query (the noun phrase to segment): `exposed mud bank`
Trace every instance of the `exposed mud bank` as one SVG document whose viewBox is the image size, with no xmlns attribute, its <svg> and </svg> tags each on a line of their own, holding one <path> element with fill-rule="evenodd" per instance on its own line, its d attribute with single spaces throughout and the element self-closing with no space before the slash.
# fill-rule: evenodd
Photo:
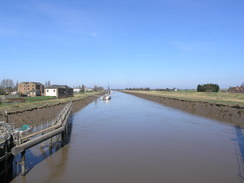
<svg viewBox="0 0 244 183">
<path fill-rule="evenodd" d="M 58 113 L 63 109 L 66 104 L 67 103 L 58 103 L 58 104 L 47 106 L 38 107 L 26 110 L 20 111 L 14 111 L 9 113 L 8 116 L 8 122 L 14 124 L 15 127 L 19 127 L 23 125 L 23 124 L 36 125 L 50 121 L 55 118 Z M 89 104 L 90 103 L 98 98 L 98 96 L 89 96 L 83 99 L 73 101 L 73 112 L 77 112 L 78 111 Z M 0 115 L 0 122 L 2 118 L 3 120 L 3 116 Z"/>
<path fill-rule="evenodd" d="M 244 109 L 243 107 L 235 106 L 231 106 L 219 104 L 215 104 L 206 102 L 196 101 L 183 100 L 179 99 L 162 97 L 158 96 L 154 96 L 145 94 L 134 93 L 128 92 L 128 94 L 130 94 L 149 100 L 153 101 L 172 107 L 188 112 L 206 117 L 234 124 L 235 125 L 242 126 L 243 128 L 244 124 Z"/>
</svg>

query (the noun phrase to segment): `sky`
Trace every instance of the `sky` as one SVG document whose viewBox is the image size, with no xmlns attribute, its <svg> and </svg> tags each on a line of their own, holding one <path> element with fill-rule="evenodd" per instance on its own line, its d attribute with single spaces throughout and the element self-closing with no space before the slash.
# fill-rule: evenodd
<svg viewBox="0 0 244 183">
<path fill-rule="evenodd" d="M 44 82 L 50 80 L 52 84 L 64 84 L 75 87 L 82 84 L 92 87 L 96 85 L 105 87 L 109 84 L 111 88 L 147 87 L 154 88 L 178 88 L 185 89 L 196 88 L 197 84 L 218 83 L 221 89 L 239 85 L 244 82 L 244 0 L 238 0 L 122 0 L 118 1 L 112 0 L 44 0 L 40 1 L 32 0 L 21 1 L 17 0 L 9 0 L 0 2 L 0 80 L 9 78 L 19 82 L 28 81 Z"/>
</svg>

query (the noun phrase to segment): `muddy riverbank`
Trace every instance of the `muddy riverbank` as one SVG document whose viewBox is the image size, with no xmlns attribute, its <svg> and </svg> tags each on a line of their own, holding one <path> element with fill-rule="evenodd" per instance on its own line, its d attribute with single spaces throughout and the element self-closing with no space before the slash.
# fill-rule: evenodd
<svg viewBox="0 0 244 183">
<path fill-rule="evenodd" d="M 244 127 L 244 109 L 243 107 L 235 106 L 231 106 L 220 104 L 216 104 L 207 102 L 195 101 L 184 100 L 180 99 L 163 97 L 159 96 L 155 96 L 144 94 L 132 92 L 122 92 L 129 94 L 146 99 L 152 101 L 160 103 L 165 105 L 171 107 L 186 111 L 187 112 L 195 114 L 214 119 L 225 122 L 231 123 L 240 126 Z"/>
<path fill-rule="evenodd" d="M 63 109 L 66 104 L 67 103 L 60 103 L 53 105 L 49 105 L 38 107 L 33 108 L 26 110 L 13 111 L 9 113 L 8 114 L 8 122 L 14 124 L 15 127 L 19 127 L 23 125 L 23 124 L 36 125 L 50 121 L 55 118 L 58 113 Z M 78 111 L 89 104 L 90 103 L 98 98 L 98 96 L 94 95 L 93 96 L 89 96 L 85 98 L 73 101 L 73 112 L 77 112 Z M 0 115 L 0 120 L 5 118 L 1 115 Z"/>
<path fill-rule="evenodd" d="M 61 183 L 71 182 L 98 183 L 196 183 L 238 183 L 243 182 L 243 161 L 239 147 L 241 141 L 236 135 L 236 128 L 232 125 L 201 117 L 187 113 L 153 102 L 119 92 L 115 92 L 110 101 L 101 101 L 93 102 L 83 109 L 74 114 L 73 118 L 71 140 L 69 144 L 60 149 L 31 169 L 26 176 L 18 176 L 11 183 L 27 183 L 31 182 L 40 183 L 52 183 L 56 182 Z M 29 152 L 36 154 L 41 152 L 39 147 L 33 147 Z M 47 146 L 46 150 L 49 151 Z"/>
</svg>

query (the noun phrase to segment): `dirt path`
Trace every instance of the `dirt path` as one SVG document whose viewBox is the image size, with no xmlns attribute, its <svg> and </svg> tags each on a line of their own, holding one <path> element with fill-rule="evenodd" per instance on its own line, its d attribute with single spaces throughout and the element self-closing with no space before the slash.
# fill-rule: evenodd
<svg viewBox="0 0 244 183">
<path fill-rule="evenodd" d="M 215 104 L 206 102 L 196 101 L 191 101 L 172 98 L 169 98 L 138 93 L 133 92 L 128 92 L 128 94 L 130 94 L 149 100 L 153 101 L 172 107 L 191 113 L 218 120 L 244 127 L 244 108 L 240 107 L 231 106 L 220 104 Z"/>
<path fill-rule="evenodd" d="M 56 105 L 40 107 L 26 110 L 27 111 L 16 111 L 12 112 L 8 115 L 8 119 L 9 123 L 12 123 L 17 128 L 22 126 L 23 124 L 36 125 L 50 121 L 55 118 L 58 113 L 63 109 L 66 104 L 67 103 L 64 103 L 60 104 L 56 104 Z M 73 102 L 73 113 L 78 111 L 90 103 L 98 98 L 98 96 L 94 96 L 96 95 L 92 96 L 89 96 L 83 99 L 79 100 Z M 0 115 L 0 121 L 4 118 L 2 117 L 4 116 Z"/>
</svg>

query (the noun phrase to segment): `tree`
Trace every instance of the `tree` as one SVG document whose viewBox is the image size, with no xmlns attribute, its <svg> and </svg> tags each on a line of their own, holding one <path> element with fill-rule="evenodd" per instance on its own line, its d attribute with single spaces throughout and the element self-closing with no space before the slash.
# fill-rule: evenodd
<svg viewBox="0 0 244 183">
<path fill-rule="evenodd" d="M 17 80 L 15 88 L 15 90 L 18 90 L 18 86 L 19 84 L 18 80 Z"/>
<path fill-rule="evenodd" d="M 97 85 L 94 85 L 93 89 L 96 93 L 98 90 L 98 89 Z"/>
<path fill-rule="evenodd" d="M 85 91 L 85 85 L 82 84 L 81 88 L 81 92 L 84 93 Z"/>
<path fill-rule="evenodd" d="M 0 87 L 0 95 L 4 95 L 5 93 L 5 92 L 3 88 L 4 87 Z"/>
<path fill-rule="evenodd" d="M 97 91 L 101 92 L 102 90 L 103 92 L 104 88 L 99 86 L 97 89 Z"/>
<path fill-rule="evenodd" d="M 1 87 L 6 88 L 14 88 L 14 84 L 13 80 L 9 79 L 3 79 L 1 82 Z"/>
<path fill-rule="evenodd" d="M 48 88 L 47 80 L 44 85 L 46 89 L 47 86 Z"/>
<path fill-rule="evenodd" d="M 217 84 L 213 84 L 209 83 L 211 84 L 206 84 L 200 85 L 200 83 L 197 87 L 197 91 L 200 92 L 218 92 L 219 90 L 219 85 Z"/>
<path fill-rule="evenodd" d="M 241 87 L 244 87 L 244 81 L 241 85 Z"/>
</svg>

